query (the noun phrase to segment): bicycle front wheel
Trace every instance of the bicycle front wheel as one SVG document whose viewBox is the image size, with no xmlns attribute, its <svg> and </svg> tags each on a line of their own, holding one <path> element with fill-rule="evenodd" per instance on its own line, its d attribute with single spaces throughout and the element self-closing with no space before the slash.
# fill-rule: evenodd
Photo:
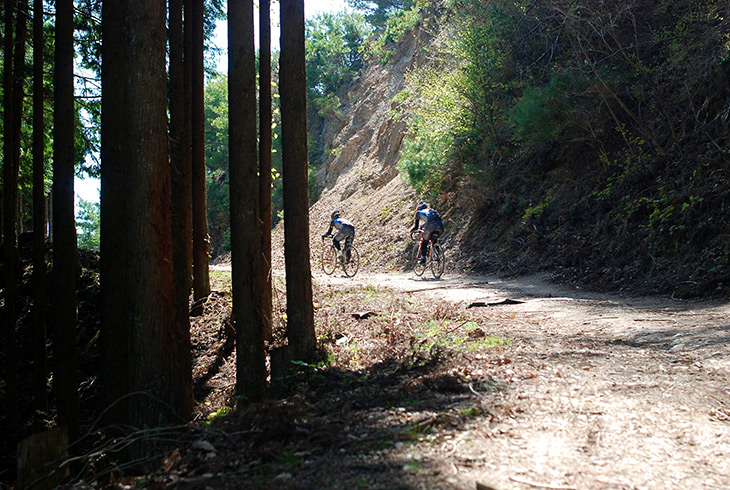
<svg viewBox="0 0 730 490">
<path fill-rule="evenodd" d="M 433 244 L 431 252 L 431 262 L 430 264 L 432 273 L 435 279 L 439 279 L 442 275 L 444 271 L 445 267 L 445 257 L 444 253 L 441 248 L 439 244 Z"/>
<path fill-rule="evenodd" d="M 324 248 L 322 252 L 321 264 L 324 273 L 328 275 L 332 275 L 337 265 L 337 258 L 338 254 L 336 249 L 334 246 L 330 246 Z"/>
<path fill-rule="evenodd" d="M 350 256 L 348 261 L 346 258 L 343 268 L 344 272 L 347 277 L 353 277 L 357 272 L 359 268 L 359 254 L 357 250 L 354 245 L 350 245 L 348 249 Z"/>
</svg>

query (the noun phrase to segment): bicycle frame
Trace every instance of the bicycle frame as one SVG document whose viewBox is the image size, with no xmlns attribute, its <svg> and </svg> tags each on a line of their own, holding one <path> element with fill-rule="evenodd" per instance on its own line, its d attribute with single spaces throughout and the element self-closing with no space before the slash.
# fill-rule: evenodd
<svg viewBox="0 0 730 490">
<path fill-rule="evenodd" d="M 410 234 L 413 240 L 413 233 L 417 233 L 419 237 L 418 239 L 419 243 L 417 252 L 416 257 L 421 257 L 421 251 L 424 245 L 423 230 L 418 230 Z M 427 262 L 430 261 L 431 251 L 433 247 L 431 246 L 427 246 L 424 256 Z M 425 243 L 428 245 L 428 243 L 432 243 L 432 239 Z"/>
<path fill-rule="evenodd" d="M 425 241 L 423 237 L 423 230 L 417 230 L 418 236 L 416 236 L 416 231 L 411 233 L 411 238 L 414 242 L 418 240 L 418 246 L 413 248 L 413 270 L 417 276 L 421 276 L 425 271 L 426 268 L 430 267 L 435 279 L 439 279 L 443 273 L 444 267 L 444 258 L 443 251 L 437 241 L 440 234 L 430 237 Z M 427 247 L 423 256 L 424 260 L 419 262 L 424 245 Z"/>
<path fill-rule="evenodd" d="M 341 244 L 341 248 L 338 250 L 334 243 L 326 243 L 327 238 L 331 238 L 331 235 L 326 237 L 322 237 L 324 248 L 322 252 L 322 267 L 325 274 L 330 275 L 337 269 L 341 268 L 347 277 L 353 277 L 357 272 L 359 268 L 359 253 L 353 243 L 346 241 Z M 333 254 L 328 259 L 327 254 L 329 253 Z"/>
</svg>

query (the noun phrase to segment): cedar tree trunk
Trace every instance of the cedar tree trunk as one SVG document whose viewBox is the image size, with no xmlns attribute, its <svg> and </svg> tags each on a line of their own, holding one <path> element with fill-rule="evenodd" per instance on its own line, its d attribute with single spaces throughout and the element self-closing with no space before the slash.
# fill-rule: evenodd
<svg viewBox="0 0 730 490">
<path fill-rule="evenodd" d="M 138 427 L 154 427 L 187 421 L 193 404 L 190 396 L 189 345 L 185 346 L 175 310 L 175 298 L 173 272 L 170 174 L 168 158 L 165 0 L 129 0 L 127 6 L 126 47 L 125 128 L 127 193 L 125 197 L 128 225 L 126 241 L 127 255 L 127 293 L 129 300 L 125 314 L 129 327 L 129 390 L 140 394 L 129 399 L 129 420 Z"/>
<path fill-rule="evenodd" d="M 188 258 L 192 256 L 192 207 L 191 203 L 192 177 L 189 158 L 185 157 L 185 93 L 183 51 L 183 13 L 182 0 L 169 0 L 169 19 L 170 95 L 169 99 L 170 117 L 170 163 L 172 215 L 173 256 L 177 322 L 180 329 L 179 339 L 182 343 L 180 350 L 190 346 L 189 295 L 192 282 L 192 263 Z M 183 360 L 187 365 L 183 368 L 185 372 L 192 372 L 192 354 Z M 193 400 L 192 378 L 190 378 L 189 395 L 188 399 Z"/>
<path fill-rule="evenodd" d="M 5 358 L 5 373 L 9 400 L 8 427 L 9 433 L 16 432 L 18 418 L 17 363 L 16 328 L 17 317 L 16 306 L 17 268 L 18 256 L 16 223 L 17 207 L 17 179 L 15 137 L 3 137 L 3 249 L 4 293 L 4 309 L 2 333 Z M 4 86 L 3 111 L 4 120 L 3 135 L 14 135 L 15 131 L 14 117 L 16 112 L 14 108 L 13 84 L 13 17 L 17 4 L 14 0 L 6 0 L 5 5 L 5 24 L 4 41 L 5 49 L 3 61 L 4 73 L 3 82 Z"/>
<path fill-rule="evenodd" d="M 271 175 L 272 163 L 272 132 L 271 56 L 270 0 L 260 0 L 259 5 L 260 46 L 259 51 L 259 174 L 259 212 L 261 227 L 262 273 L 262 317 L 264 324 L 264 340 L 272 342 L 272 277 L 271 254 L 271 222 L 272 218 L 271 191 L 272 179 Z"/>
<path fill-rule="evenodd" d="M 42 414 L 48 413 L 48 405 L 46 389 L 47 380 L 46 347 L 46 267 L 45 254 L 46 234 L 45 179 L 44 152 L 45 148 L 43 79 L 44 63 L 43 0 L 34 0 L 33 27 L 33 274 L 32 278 L 33 288 L 33 301 L 32 316 L 33 320 L 32 343 L 34 410 L 34 429 L 39 432 L 43 427 Z"/>
<path fill-rule="evenodd" d="M 254 45 L 253 0 L 228 0 L 229 92 L 230 209 L 232 262 L 233 319 L 236 334 L 237 358 L 237 393 L 249 402 L 258 402 L 263 398 L 266 386 L 266 376 L 261 299 L 262 295 L 261 272 L 262 267 L 258 199 L 255 60 Z"/>
<path fill-rule="evenodd" d="M 52 332 L 54 351 L 54 384 L 56 389 L 59 419 L 62 425 L 68 426 L 70 440 L 75 440 L 78 434 L 79 418 L 78 379 L 78 355 L 76 341 L 77 303 L 76 293 L 77 279 L 77 251 L 74 208 L 74 129 L 75 125 L 73 65 L 74 55 L 74 0 L 57 0 L 56 8 L 54 88 L 55 92 L 54 123 L 53 200 L 53 273 Z"/>
<path fill-rule="evenodd" d="M 210 294 L 209 269 L 209 239 L 207 225 L 205 147 L 205 140 L 204 127 L 205 122 L 204 105 L 204 44 L 203 21 L 204 9 L 203 0 L 193 0 L 191 12 L 191 37 L 192 47 L 191 60 L 192 64 L 191 83 L 192 95 L 191 99 L 192 159 L 192 180 L 193 260 L 193 278 L 194 300 L 206 297 Z"/>
<path fill-rule="evenodd" d="M 314 329 L 309 240 L 309 222 L 307 146 L 304 7 L 303 0 L 281 0 L 281 30 L 280 87 L 282 129 L 283 192 L 284 202 L 285 253 L 289 355 L 291 360 L 310 361 L 315 357 L 316 339 Z"/>
</svg>

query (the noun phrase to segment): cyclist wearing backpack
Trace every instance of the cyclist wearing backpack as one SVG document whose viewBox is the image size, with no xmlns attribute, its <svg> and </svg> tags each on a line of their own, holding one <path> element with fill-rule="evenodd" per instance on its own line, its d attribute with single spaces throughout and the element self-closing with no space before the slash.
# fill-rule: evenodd
<svg viewBox="0 0 730 490">
<path fill-rule="evenodd" d="M 419 201 L 417 205 L 414 225 L 410 232 L 412 233 L 418 230 L 421 222 L 423 222 L 421 228 L 423 236 L 423 242 L 427 245 L 421 248 L 418 259 L 419 263 L 425 262 L 427 250 L 430 243 L 436 244 L 438 238 L 444 231 L 442 220 L 438 212 L 434 209 L 430 208 L 427 202 L 423 201 Z"/>
<path fill-rule="evenodd" d="M 323 239 L 331 235 L 333 238 L 333 244 L 338 251 L 341 251 L 340 241 L 344 239 L 346 245 L 350 244 L 353 242 L 355 235 L 355 226 L 349 221 L 340 217 L 341 215 L 340 210 L 334 210 L 331 215 L 331 221 L 329 225 L 329 228 L 326 233 L 322 235 Z M 346 247 L 346 258 L 349 263 L 350 257 L 350 252 L 349 247 Z M 333 228 L 337 230 L 337 233 L 333 236 L 332 233 Z"/>
</svg>

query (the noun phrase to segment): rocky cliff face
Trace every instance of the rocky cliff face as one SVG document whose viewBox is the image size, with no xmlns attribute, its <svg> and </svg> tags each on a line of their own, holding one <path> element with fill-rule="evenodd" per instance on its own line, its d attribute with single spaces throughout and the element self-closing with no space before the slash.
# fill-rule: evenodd
<svg viewBox="0 0 730 490">
<path fill-rule="evenodd" d="M 418 196 L 398 176 L 397 165 L 407 126 L 401 111 L 391 99 L 404 88 L 408 70 L 425 61 L 423 46 L 429 36 L 418 28 L 403 38 L 392 57 L 393 61 L 382 65 L 378 59 L 371 60 L 363 70 L 361 76 L 351 86 L 340 118 L 329 121 L 324 125 L 321 138 L 325 143 L 328 156 L 323 165 L 315 171 L 315 178 L 322 188 L 321 196 L 310 207 L 310 243 L 312 248 L 313 268 L 318 267 L 317 260 L 322 247 L 320 237 L 326 230 L 332 210 L 337 209 L 356 226 L 356 243 L 361 255 L 361 270 L 378 270 L 404 267 L 409 240 L 407 235 Z M 280 223 L 275 232 L 274 243 L 283 242 L 283 227 Z M 281 260 L 282 247 L 275 247 Z"/>
</svg>

